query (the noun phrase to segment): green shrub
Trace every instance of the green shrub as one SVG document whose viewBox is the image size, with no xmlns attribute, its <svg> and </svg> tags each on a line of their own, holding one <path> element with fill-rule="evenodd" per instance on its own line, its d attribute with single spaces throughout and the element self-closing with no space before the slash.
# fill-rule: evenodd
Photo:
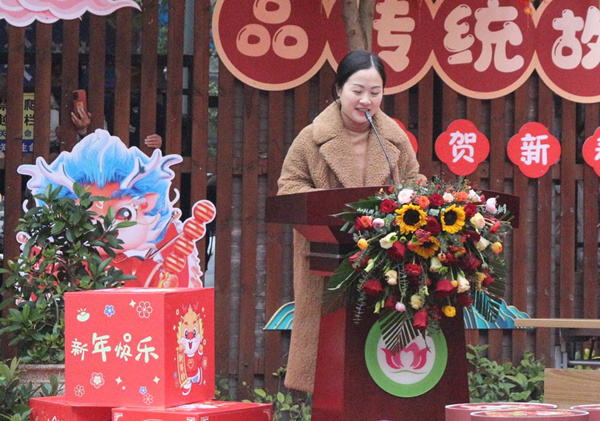
<svg viewBox="0 0 600 421">
<path fill-rule="evenodd" d="M 470 398 L 472 402 L 497 402 L 501 401 L 508 402 L 539 402 L 543 400 L 544 371 L 545 367 L 541 360 L 536 360 L 531 352 L 526 351 L 522 359 L 516 367 L 510 362 L 500 364 L 487 358 L 483 354 L 489 345 L 477 346 L 468 345 L 467 360 L 473 366 L 468 375 Z"/>
<path fill-rule="evenodd" d="M 19 375 L 24 371 L 19 368 L 19 360 L 15 358 L 11 361 L 6 363 L 0 363 L 0 419 L 4 419 L 14 421 L 24 421 L 29 420 L 29 399 L 35 395 L 46 396 L 57 395 L 59 388 L 59 384 L 56 376 L 50 377 L 50 383 L 34 387 L 30 383 L 26 384 L 21 384 Z"/>
</svg>

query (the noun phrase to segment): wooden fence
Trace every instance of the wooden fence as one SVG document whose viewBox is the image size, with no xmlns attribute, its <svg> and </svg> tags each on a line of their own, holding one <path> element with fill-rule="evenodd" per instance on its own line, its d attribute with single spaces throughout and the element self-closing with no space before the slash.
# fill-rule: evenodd
<svg viewBox="0 0 600 421">
<path fill-rule="evenodd" d="M 141 67 L 140 138 L 157 130 L 156 104 L 164 97 L 164 115 L 157 116 L 166 122 L 165 152 L 185 155 L 173 185 L 182 191 L 181 210 L 189 214 L 189 204 L 206 197 L 207 174 L 217 175 L 216 200 L 217 207 L 215 260 L 217 372 L 228 379 L 240 398 L 248 393 L 242 382 L 276 391 L 279 380 L 270 374 L 285 364 L 289 334 L 262 331 L 265 322 L 281 304 L 291 300 L 291 228 L 264 224 L 265 198 L 276 193 L 277 181 L 285 153 L 295 135 L 331 101 L 330 93 L 334 72 L 327 66 L 303 86 L 284 92 L 262 92 L 238 82 L 222 64 L 218 69 L 218 117 L 216 129 L 216 156 L 210 155 L 209 112 L 216 102 L 209 97 L 209 42 L 210 0 L 196 0 L 193 9 L 193 55 L 183 55 L 186 4 L 182 1 L 169 2 L 167 56 L 156 54 L 159 35 L 158 0 L 145 0 L 143 13 L 124 9 L 109 17 L 86 16 L 83 20 L 16 28 L 0 23 L 0 56 L 8 68 L 7 146 L 5 158 L 0 161 L 1 179 L 0 192 L 5 195 L 6 213 L 4 254 L 13 259 L 19 250 L 12 234 L 18 222 L 24 184 L 16 169 L 22 163 L 32 163 L 38 155 L 50 160 L 49 121 L 53 59 L 61 64 L 59 87 L 62 150 L 70 150 L 78 139 L 69 119 L 72 90 L 87 88 L 93 128 L 102 127 L 105 119 L 112 122 L 114 134 L 129 143 L 132 63 Z M 599 242 L 598 176 L 582 161 L 581 146 L 600 124 L 599 104 L 581 105 L 559 98 L 534 75 L 511 95 L 490 101 L 467 98 L 452 91 L 431 71 L 412 89 L 384 99 L 385 112 L 403 121 L 419 140 L 418 158 L 424 175 L 449 174 L 434 154 L 434 140 L 454 119 L 468 118 L 491 140 L 490 158 L 470 178 L 484 187 L 521 196 L 521 224 L 506 247 L 512 270 L 505 299 L 533 317 L 598 318 Z M 506 157 L 507 140 L 527 121 L 543 122 L 561 142 L 563 156 L 547 175 L 538 179 L 527 179 Z M 551 366 L 555 339 L 550 331 L 511 331 L 467 332 L 469 343 L 490 343 L 489 357 L 498 360 L 518 360 L 527 347 Z M 21 154 L 22 101 L 25 63 L 35 67 L 35 138 L 33 154 Z M 114 98 L 114 115 L 104 115 L 105 98 Z M 62 37 L 62 52 L 52 53 L 52 44 Z M 114 87 L 107 82 L 107 70 L 114 71 Z M 182 118 L 184 98 L 189 106 L 187 119 Z M 166 65 L 166 85 L 162 85 L 161 69 Z M 141 38 L 141 52 L 134 47 Z"/>
</svg>

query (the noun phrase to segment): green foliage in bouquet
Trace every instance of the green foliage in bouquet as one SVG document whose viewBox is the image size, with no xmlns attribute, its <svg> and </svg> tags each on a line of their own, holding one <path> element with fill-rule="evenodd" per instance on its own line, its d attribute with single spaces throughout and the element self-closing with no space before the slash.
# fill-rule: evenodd
<svg viewBox="0 0 600 421">
<path fill-rule="evenodd" d="M 4 276 L 4 281 L 0 289 L 4 296 L 0 309 L 12 306 L 5 317 L 0 320 L 0 335 L 13 335 L 9 345 L 17 347 L 17 354 L 23 363 L 64 363 L 64 294 L 69 291 L 88 290 L 118 286 L 124 281 L 133 277 L 109 266 L 115 254 L 113 250 L 121 247 L 116 233 L 119 228 L 133 225 L 132 221 L 116 223 L 111 209 L 104 218 L 89 210 L 95 201 L 107 199 L 99 197 L 93 197 L 78 184 L 74 184 L 74 189 L 77 199 L 60 196 L 61 187 L 53 189 L 49 185 L 44 193 L 37 196 L 38 205 L 26 212 L 17 228 L 18 236 L 25 240 L 22 252 L 17 261 L 8 261 L 8 270 L 0 269 Z"/>
<path fill-rule="evenodd" d="M 414 339 L 419 331 L 438 328 L 442 317 L 455 317 L 458 307 L 472 305 L 488 320 L 493 321 L 498 315 L 498 298 L 504 295 L 506 264 L 502 256 L 502 239 L 511 228 L 506 206 L 498 204 L 496 198 L 485 198 L 462 178 L 449 183 L 434 178 L 431 182 L 416 182 L 400 184 L 369 198 L 347 205 L 348 209 L 337 215 L 347 221 L 341 230 L 353 234 L 357 247 L 331 277 L 324 295 L 325 311 L 334 311 L 343 306 L 354 305 L 356 323 L 361 320 L 366 308 L 371 307 L 379 316 L 385 346 L 394 353 L 403 348 Z"/>
</svg>

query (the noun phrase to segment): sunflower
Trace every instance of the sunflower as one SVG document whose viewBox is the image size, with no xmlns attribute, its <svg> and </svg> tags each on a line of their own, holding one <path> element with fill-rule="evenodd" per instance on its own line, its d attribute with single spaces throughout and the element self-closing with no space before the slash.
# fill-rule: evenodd
<svg viewBox="0 0 600 421">
<path fill-rule="evenodd" d="M 441 213 L 442 230 L 451 234 L 455 234 L 462 229 L 465 223 L 465 212 L 463 207 L 454 205 L 452 205 L 446 209 Z"/>
<path fill-rule="evenodd" d="M 411 203 L 404 205 L 395 211 L 398 215 L 396 217 L 396 222 L 398 225 L 401 234 L 407 234 L 415 232 L 420 227 L 426 225 L 427 221 L 427 214 L 421 210 L 419 206 Z"/>
<path fill-rule="evenodd" d="M 410 249 L 420 256 L 428 259 L 434 256 L 440 247 L 440 243 L 438 239 L 433 236 L 430 236 L 427 241 L 419 241 L 415 243 L 411 244 Z"/>
</svg>

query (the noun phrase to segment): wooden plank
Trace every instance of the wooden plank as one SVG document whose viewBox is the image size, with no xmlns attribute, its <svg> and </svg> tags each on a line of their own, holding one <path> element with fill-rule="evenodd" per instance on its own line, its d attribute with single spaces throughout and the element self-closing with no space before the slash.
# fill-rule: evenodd
<svg viewBox="0 0 600 421">
<path fill-rule="evenodd" d="M 294 89 L 294 137 L 305 127 L 311 122 L 310 97 L 310 82 L 308 81 Z"/>
<path fill-rule="evenodd" d="M 562 126 L 560 170 L 561 174 L 560 201 L 560 267 L 559 271 L 560 287 L 560 317 L 574 317 L 575 313 L 575 252 L 576 227 L 575 220 L 576 198 L 576 182 L 574 178 L 574 167 L 576 163 L 576 150 L 577 146 L 576 135 L 576 104 L 563 98 L 562 103 Z"/>
<path fill-rule="evenodd" d="M 132 42 L 132 12 L 131 8 L 122 8 L 116 12 L 116 18 L 117 26 L 115 60 L 115 70 L 116 78 L 115 83 L 114 106 L 114 135 L 120 138 L 126 145 L 130 146 L 130 120 L 131 98 L 131 64 Z"/>
<path fill-rule="evenodd" d="M 105 77 L 106 45 L 106 18 L 101 16 L 94 15 L 90 15 L 90 43 L 88 72 L 89 76 L 88 97 L 88 110 L 92 114 L 91 123 L 87 133 L 92 133 L 95 129 L 104 128 L 104 123 L 106 119 L 104 111 L 105 103 Z"/>
<path fill-rule="evenodd" d="M 600 400 L 600 390 L 597 385 L 600 383 L 600 371 L 596 370 L 564 369 L 550 369 L 546 368 L 544 375 L 544 402 L 555 404 L 560 408 L 569 408 L 574 405 L 591 404 L 597 404 Z"/>
<path fill-rule="evenodd" d="M 4 224 L 4 263 L 9 259 L 15 260 L 20 251 L 14 235 L 21 212 L 8 212 L 8 206 L 19 209 L 22 202 L 21 191 L 21 177 L 17 172 L 17 168 L 21 164 L 22 152 L 23 93 L 24 53 L 24 28 L 8 26 L 8 67 L 7 84 L 10 88 L 7 92 L 6 135 L 5 170 L 5 199 L 6 208 Z"/>
<path fill-rule="evenodd" d="M 183 85 L 183 43 L 185 12 L 185 2 L 180 0 L 169 0 L 168 42 L 167 75 L 167 93 L 166 116 L 167 125 L 166 130 L 166 137 L 168 140 L 166 147 L 167 154 L 181 154 L 182 150 L 182 107 Z M 180 167 L 173 168 L 175 173 L 175 177 L 172 184 L 174 189 L 181 189 Z"/>
<path fill-rule="evenodd" d="M 535 284 L 536 296 L 536 317 L 546 318 L 551 316 L 553 305 L 551 292 L 552 286 L 551 282 L 553 262 L 549 248 L 552 243 L 552 231 L 549 223 L 549 219 L 552 212 L 552 194 L 553 184 L 552 175 L 549 171 L 545 176 L 540 177 L 537 181 L 537 213 L 547 217 L 537 218 L 535 237 L 536 241 L 536 268 L 535 272 L 536 278 Z M 554 109 L 553 104 L 554 100 L 552 91 L 540 80 L 539 85 L 538 110 L 539 122 L 550 128 L 552 127 Z M 553 357 L 551 346 L 551 332 L 543 330 L 536 330 L 536 354 L 538 358 L 542 358 L 547 361 L 551 361 Z"/>
<path fill-rule="evenodd" d="M 150 148 L 145 145 L 143 141 L 146 137 L 157 132 L 156 122 L 157 106 L 157 64 L 158 42 L 158 0 L 145 0 L 142 12 L 142 44 L 140 102 L 140 124 L 139 131 L 140 149 L 149 155 L 153 152 Z M 166 137 L 163 141 L 163 149 L 165 147 L 167 140 Z M 161 137 L 165 134 L 161 132 Z"/>
<path fill-rule="evenodd" d="M 331 67 L 327 62 L 319 72 L 319 109 L 324 110 L 335 99 L 332 92 L 335 82 L 335 73 Z M 273 118 L 279 118 L 281 117 L 271 117 Z M 282 105 L 282 109 L 284 109 L 283 104 Z"/>
<path fill-rule="evenodd" d="M 257 226 L 258 208 L 257 204 L 258 192 L 258 162 L 260 114 L 260 102 L 259 91 L 246 85 L 244 91 L 243 163 L 244 169 L 242 179 L 242 204 L 241 249 L 240 301 L 239 308 L 239 357 L 238 380 L 252 386 L 254 382 L 254 363 L 256 348 L 256 295 L 257 271 L 256 264 Z M 242 389 L 238 397 L 245 399 L 250 397 L 250 391 Z"/>
<path fill-rule="evenodd" d="M 522 222 L 519 227 L 513 230 L 512 239 L 511 289 L 512 293 L 510 303 L 522 311 L 527 311 L 527 288 L 528 270 L 531 266 L 532 258 L 523 238 L 531 238 L 532 224 L 527 223 L 527 206 L 529 191 L 529 179 L 523 175 L 515 165 L 513 179 L 513 194 L 520 197 L 519 215 Z M 516 90 L 514 108 L 514 125 L 513 133 L 517 133 L 522 126 L 528 122 L 530 79 Z M 526 348 L 527 338 L 527 332 L 517 330 L 512 332 L 512 358 L 513 364 L 518 364 Z M 492 116 L 499 111 L 497 106 L 492 101 Z"/>
<path fill-rule="evenodd" d="M 36 29 L 35 86 L 34 142 L 33 145 L 35 155 L 43 157 L 47 161 L 49 161 L 50 142 L 50 130 L 51 90 L 51 81 L 52 59 L 51 55 L 52 35 L 52 25 L 36 22 Z"/>
<path fill-rule="evenodd" d="M 408 130 L 410 123 L 410 97 L 408 89 L 393 95 L 393 103 L 394 113 L 391 117 L 395 118 L 402 122 L 407 129 Z"/>
<path fill-rule="evenodd" d="M 592 167 L 584 164 L 583 191 L 583 220 L 582 227 L 586 227 L 583 231 L 583 268 L 582 272 L 584 281 L 583 288 L 583 317 L 590 318 L 594 318 L 599 316 L 598 295 L 598 284 L 600 281 L 600 276 L 598 262 L 598 229 L 586 229 L 589 227 L 598 227 L 599 219 L 599 184 L 598 177 Z M 585 115 L 585 138 L 592 136 L 599 124 L 600 108 L 600 103 L 586 104 Z"/>
<path fill-rule="evenodd" d="M 209 119 L 208 112 L 209 90 L 209 66 L 210 54 L 209 50 L 210 6 L 210 1 L 195 1 L 194 6 L 194 50 L 191 97 L 192 136 L 191 151 L 191 177 L 192 181 L 190 191 L 192 204 L 201 199 L 206 198 L 207 192 L 208 140 L 208 125 Z M 206 237 L 198 242 L 198 255 L 204 270 L 206 269 L 205 258 L 205 251 Z"/>
<path fill-rule="evenodd" d="M 467 114 L 466 119 L 472 122 L 479 131 L 483 133 L 484 131 L 482 125 L 482 113 L 483 101 L 473 98 L 468 97 L 466 100 L 467 104 Z M 475 171 L 467 176 L 469 180 L 478 185 L 480 185 L 482 174 L 482 166 L 480 163 Z M 490 189 L 503 191 L 503 185 L 500 185 L 500 188 L 495 187 Z M 493 154 L 494 153 L 490 152 L 490 159 Z M 490 150 L 492 149 L 493 145 L 490 145 Z M 491 142 L 492 142 L 492 139 L 487 139 Z M 501 171 L 498 173 L 504 175 Z M 494 116 L 491 117 L 493 120 Z"/>
<path fill-rule="evenodd" d="M 551 328 L 582 329 L 600 329 L 600 319 L 587 319 L 565 318 L 530 318 L 526 319 L 515 319 L 515 327 Z"/>
<path fill-rule="evenodd" d="M 417 138 L 420 139 L 417 157 L 420 167 L 420 172 L 430 179 L 432 175 L 439 173 L 439 166 L 433 162 L 433 158 L 434 154 L 433 149 L 434 142 L 433 135 L 433 91 L 434 73 L 431 69 L 421 80 L 418 85 L 418 111 Z"/>
<path fill-rule="evenodd" d="M 234 91 L 234 78 L 221 61 L 219 67 L 219 94 L 218 135 L 219 141 L 217 147 L 217 205 L 216 234 L 215 271 L 215 331 L 221 333 L 216 336 L 216 373 L 222 377 L 226 377 L 237 372 L 237 364 L 229 364 L 229 338 L 232 333 L 230 327 L 231 319 L 230 315 L 231 273 L 232 209 L 233 175 L 231 165 L 233 157 L 233 146 L 235 134 L 233 109 L 235 104 Z"/>
<path fill-rule="evenodd" d="M 449 125 L 458 118 L 456 111 L 457 111 L 458 96 L 457 92 L 444 83 L 442 90 L 443 101 L 442 116 L 442 132 L 447 130 Z M 446 164 L 440 162 L 440 169 L 438 173 L 444 180 L 456 178 L 455 176 L 448 168 Z"/>
<path fill-rule="evenodd" d="M 73 147 L 77 142 L 77 131 L 71 120 L 71 112 L 73 111 L 72 92 L 78 88 L 79 56 L 79 19 L 74 20 L 63 21 L 63 37 L 62 70 L 61 77 L 62 83 L 61 87 L 60 110 L 60 130 L 61 150 L 66 149 L 71 151 Z"/>
<path fill-rule="evenodd" d="M 5 173 L 5 202 L 6 208 L 4 223 L 4 268 L 8 269 L 6 262 L 17 258 L 20 253 L 19 245 L 15 237 L 15 231 L 21 215 L 21 211 L 8 212 L 8 206 L 12 206 L 18 210 L 22 202 L 21 191 L 21 176 L 17 173 L 17 169 L 21 162 L 22 152 L 23 95 L 24 50 L 25 28 L 19 28 L 8 25 L 8 73 L 6 83 L 11 88 L 7 90 L 6 130 Z M 1 357 L 6 358 L 15 357 L 15 347 L 8 347 L 8 340 L 0 340 Z M 7 309 L 2 312 L 6 316 Z"/>
<path fill-rule="evenodd" d="M 280 224 L 267 224 L 266 283 L 266 300 L 265 304 L 266 320 L 270 318 L 283 303 L 283 233 L 284 227 Z M 268 187 L 267 196 L 273 196 L 277 194 L 277 181 L 279 177 L 285 154 L 285 147 L 284 143 L 285 131 L 284 120 L 281 116 L 281 111 L 285 106 L 285 92 L 269 92 L 269 121 L 268 144 Z M 270 374 L 285 364 L 282 349 L 282 338 L 280 332 L 265 332 L 265 389 L 270 393 L 277 393 L 279 385 L 279 379 Z"/>
</svg>

